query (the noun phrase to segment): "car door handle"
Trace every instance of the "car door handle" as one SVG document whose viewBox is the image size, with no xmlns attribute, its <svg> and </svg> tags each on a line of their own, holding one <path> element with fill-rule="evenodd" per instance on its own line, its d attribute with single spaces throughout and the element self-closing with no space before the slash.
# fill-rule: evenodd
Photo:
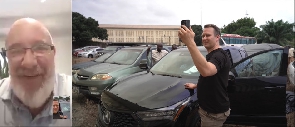
<svg viewBox="0 0 295 127">
<path fill-rule="evenodd" d="M 268 87 L 265 87 L 265 89 L 271 89 L 284 88 L 284 86 L 272 86 Z"/>
</svg>

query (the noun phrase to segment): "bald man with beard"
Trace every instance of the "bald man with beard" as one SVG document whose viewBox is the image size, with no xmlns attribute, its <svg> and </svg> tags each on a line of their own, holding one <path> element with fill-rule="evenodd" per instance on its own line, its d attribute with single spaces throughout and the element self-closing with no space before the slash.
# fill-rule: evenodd
<svg viewBox="0 0 295 127">
<path fill-rule="evenodd" d="M 53 103 L 52 105 L 53 96 L 72 96 L 71 87 L 71 77 L 63 74 L 55 74 L 55 60 L 56 48 L 54 45 L 51 35 L 46 27 L 40 22 L 34 19 L 28 18 L 23 18 L 14 22 L 9 31 L 5 43 L 5 45 L 9 68 L 9 77 L 1 80 L 0 83 L 0 125 L 3 126 L 71 126 L 71 120 L 53 120 Z"/>
</svg>

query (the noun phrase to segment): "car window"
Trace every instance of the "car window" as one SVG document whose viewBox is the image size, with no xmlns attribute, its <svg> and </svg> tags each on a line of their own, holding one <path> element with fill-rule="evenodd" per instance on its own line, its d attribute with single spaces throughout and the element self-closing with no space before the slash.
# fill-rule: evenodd
<svg viewBox="0 0 295 127">
<path fill-rule="evenodd" d="M 120 64 L 124 64 L 128 65 L 133 64 L 141 53 L 143 51 L 140 49 L 123 49 L 125 50 L 121 49 L 123 50 L 119 50 L 106 60 L 105 62 L 110 63 Z"/>
<path fill-rule="evenodd" d="M 148 55 L 148 61 L 149 65 L 152 65 L 150 66 L 154 65 L 152 58 L 152 51 L 157 49 L 155 48 L 151 48 L 151 49 Z M 163 48 L 163 50 L 166 50 L 169 54 L 169 49 Z"/>
<path fill-rule="evenodd" d="M 109 46 L 110 47 L 106 47 L 105 50 L 117 50 L 117 47 L 113 47 Z"/>
<path fill-rule="evenodd" d="M 112 55 L 114 53 L 106 53 L 102 55 L 93 61 L 97 62 L 103 62 L 104 61 Z"/>
<path fill-rule="evenodd" d="M 280 68 L 280 65 L 282 57 L 283 50 L 272 50 L 274 51 L 269 51 L 255 56 L 248 59 L 239 64 L 234 68 L 236 73 L 238 76 L 239 77 L 247 77 L 266 76 L 278 76 Z"/>
<path fill-rule="evenodd" d="M 141 58 L 141 61 L 143 59 L 147 59 L 147 51 L 146 49 Z"/>
<path fill-rule="evenodd" d="M 61 111 L 64 112 L 69 112 L 70 110 L 70 103 L 60 103 Z"/>
</svg>

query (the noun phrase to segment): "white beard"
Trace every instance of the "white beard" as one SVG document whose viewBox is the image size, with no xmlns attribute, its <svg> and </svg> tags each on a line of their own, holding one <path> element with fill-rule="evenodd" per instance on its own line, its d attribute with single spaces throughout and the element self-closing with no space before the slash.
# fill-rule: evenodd
<svg viewBox="0 0 295 127">
<path fill-rule="evenodd" d="M 22 84 L 12 84 L 11 86 L 13 90 L 14 95 L 26 106 L 30 108 L 40 108 L 47 100 L 50 96 L 54 89 L 55 79 L 55 73 L 53 73 L 53 75 L 49 77 L 43 82 L 42 83 L 41 87 L 37 90 L 35 92 L 31 92 L 31 93 L 24 90 Z M 11 83 L 13 83 L 12 81 Z"/>
</svg>

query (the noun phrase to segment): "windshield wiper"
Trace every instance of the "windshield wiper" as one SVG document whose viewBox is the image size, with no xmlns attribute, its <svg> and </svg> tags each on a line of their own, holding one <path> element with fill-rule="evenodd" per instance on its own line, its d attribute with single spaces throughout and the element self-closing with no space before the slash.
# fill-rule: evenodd
<svg viewBox="0 0 295 127">
<path fill-rule="evenodd" d="M 157 74 L 159 75 L 166 76 L 174 77 L 183 78 L 179 75 L 175 75 L 163 74 Z"/>
<path fill-rule="evenodd" d="M 109 62 L 112 64 L 116 64 L 121 65 L 121 63 L 113 62 Z"/>
<path fill-rule="evenodd" d="M 148 71 L 153 75 L 155 75 L 152 71 Z"/>
</svg>

